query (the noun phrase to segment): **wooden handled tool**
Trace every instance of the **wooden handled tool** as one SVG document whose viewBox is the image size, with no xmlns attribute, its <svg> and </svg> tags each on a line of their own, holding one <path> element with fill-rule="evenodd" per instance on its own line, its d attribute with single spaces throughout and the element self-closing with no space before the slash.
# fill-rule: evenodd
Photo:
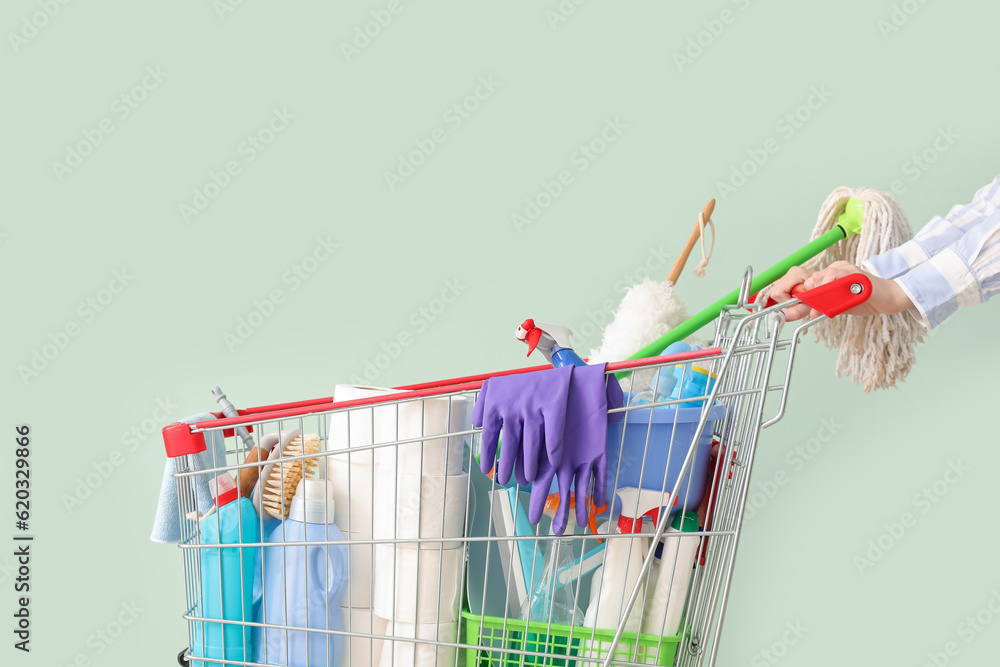
<svg viewBox="0 0 1000 667">
<path fill-rule="evenodd" d="M 239 485 L 240 493 L 242 497 L 250 498 L 258 481 L 261 470 L 261 466 L 256 466 L 252 467 L 239 469 Z M 255 445 L 250 451 L 244 462 L 245 463 L 254 463 L 266 461 L 270 453 Z"/>
<path fill-rule="evenodd" d="M 701 226 L 700 222 L 696 221 L 685 246 L 665 281 L 675 284 L 683 270 L 689 256 L 698 240 L 701 235 Z M 713 198 L 704 206 L 701 216 L 701 220 L 707 222 L 710 218 L 715 206 L 715 199 Z"/>
</svg>

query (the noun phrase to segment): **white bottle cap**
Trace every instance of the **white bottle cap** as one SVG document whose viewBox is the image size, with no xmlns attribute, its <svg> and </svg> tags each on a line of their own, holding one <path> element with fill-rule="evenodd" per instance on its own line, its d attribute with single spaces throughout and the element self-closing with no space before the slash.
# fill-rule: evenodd
<svg viewBox="0 0 1000 667">
<path fill-rule="evenodd" d="M 290 506 L 288 519 L 306 523 L 333 524 L 335 514 L 334 485 L 332 480 L 305 478 L 298 485 Z"/>
</svg>

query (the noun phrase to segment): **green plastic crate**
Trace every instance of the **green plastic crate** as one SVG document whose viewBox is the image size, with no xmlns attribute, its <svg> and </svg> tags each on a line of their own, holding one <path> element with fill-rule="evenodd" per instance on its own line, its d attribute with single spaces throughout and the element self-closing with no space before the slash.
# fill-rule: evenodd
<svg viewBox="0 0 1000 667">
<path fill-rule="evenodd" d="M 466 667 L 589 667 L 597 663 L 572 659 L 583 656 L 605 658 L 615 631 L 533 622 L 527 623 L 523 620 L 476 615 L 463 609 L 465 643 L 481 647 L 480 649 L 466 649 Z M 674 659 L 681 636 L 658 636 L 625 632 L 615 651 L 615 660 L 668 667 L 674 664 Z M 547 656 L 543 657 L 511 652 L 511 648 L 518 651 L 545 652 Z"/>
</svg>

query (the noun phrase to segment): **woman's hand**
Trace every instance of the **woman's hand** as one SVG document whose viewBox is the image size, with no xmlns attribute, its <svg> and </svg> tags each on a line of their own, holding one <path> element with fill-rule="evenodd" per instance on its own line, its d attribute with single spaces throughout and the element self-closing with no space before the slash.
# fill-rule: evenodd
<svg viewBox="0 0 1000 667">
<path fill-rule="evenodd" d="M 889 314 L 901 312 L 910 308 L 913 304 L 899 285 L 893 281 L 877 277 L 845 261 L 838 261 L 823 270 L 812 273 L 798 266 L 792 267 L 784 276 L 773 283 L 771 287 L 770 295 L 775 301 L 782 302 L 792 298 L 791 291 L 795 286 L 801 284 L 807 290 L 824 285 L 842 277 L 855 273 L 862 273 L 870 278 L 873 289 L 871 297 L 864 303 L 846 312 L 851 315 L 865 316 L 879 314 Z M 790 321 L 819 315 L 819 312 L 804 304 L 797 304 L 785 310 L 786 319 Z"/>
</svg>

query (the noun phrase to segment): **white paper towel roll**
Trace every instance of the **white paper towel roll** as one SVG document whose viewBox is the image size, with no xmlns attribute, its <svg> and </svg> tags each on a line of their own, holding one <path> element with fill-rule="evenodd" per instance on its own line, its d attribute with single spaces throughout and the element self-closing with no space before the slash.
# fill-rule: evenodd
<svg viewBox="0 0 1000 667">
<path fill-rule="evenodd" d="M 327 450 L 332 451 L 348 448 L 370 447 L 377 442 L 381 443 L 395 441 L 396 425 L 396 408 L 392 405 L 378 405 L 373 407 L 357 408 L 330 414 L 329 436 Z M 335 385 L 334 398 L 335 402 L 399 393 L 392 389 L 354 385 Z M 371 464 L 373 460 L 373 453 L 371 449 L 337 456 L 345 458 L 350 455 L 350 461 Z"/>
<path fill-rule="evenodd" d="M 349 557 L 348 586 L 344 593 L 341 604 L 346 607 L 359 608 L 369 608 L 372 604 L 374 585 L 373 572 L 375 549 L 375 545 L 368 543 L 347 545 Z M 365 536 L 359 536 L 345 532 L 345 537 L 349 540 L 369 540 L 372 538 Z"/>
<path fill-rule="evenodd" d="M 344 643 L 344 659 L 342 665 L 346 667 L 370 667 L 379 663 L 384 640 L 364 637 L 349 637 Z M 349 632 L 382 635 L 386 634 L 387 620 L 374 615 L 372 609 L 363 609 L 342 607 L 343 621 L 343 629 Z"/>
<path fill-rule="evenodd" d="M 438 476 L 422 476 L 410 473 L 400 473 L 396 478 L 394 487 L 389 478 L 381 477 L 380 493 L 374 498 L 374 538 L 379 539 L 404 539 L 462 537 L 465 533 L 469 480 L 468 473 L 444 477 Z M 438 542 L 419 543 L 422 549 L 455 549 L 462 546 L 461 542 Z M 380 472 L 385 469 L 381 466 L 375 466 Z"/>
<path fill-rule="evenodd" d="M 360 539 L 364 536 L 371 539 L 374 498 L 374 488 L 384 486 L 374 479 L 374 465 L 360 461 L 348 462 L 346 455 L 328 456 L 327 467 L 327 478 L 334 482 L 335 522 L 344 533 L 351 533 Z"/>
<path fill-rule="evenodd" d="M 471 403 L 465 396 L 428 399 L 398 404 L 398 429 L 393 433 L 384 433 L 380 430 L 376 435 L 376 442 L 394 442 L 469 430 L 471 426 Z M 462 472 L 466 435 L 440 438 L 431 438 L 417 442 L 375 449 L 375 464 L 387 467 L 386 474 L 393 474 L 397 468 L 402 471 L 434 476 L 456 475 Z M 387 418 L 382 420 L 387 428 L 396 421 Z M 388 436 L 380 441 L 379 436 Z"/>
<path fill-rule="evenodd" d="M 378 575 L 375 580 L 374 600 L 373 607 L 377 615 L 392 620 L 407 623 L 441 623 L 457 620 L 462 596 L 462 581 L 464 574 L 465 548 L 437 550 L 408 548 L 391 544 L 377 544 L 375 548 L 375 568 Z"/>
<path fill-rule="evenodd" d="M 458 630 L 458 622 L 453 622 L 438 624 L 416 624 L 390 621 L 387 626 L 385 635 L 419 640 L 415 642 L 388 639 L 383 643 L 379 667 L 453 667 L 456 663 L 456 648 L 420 642 L 420 640 L 428 641 L 457 642 Z"/>
</svg>

